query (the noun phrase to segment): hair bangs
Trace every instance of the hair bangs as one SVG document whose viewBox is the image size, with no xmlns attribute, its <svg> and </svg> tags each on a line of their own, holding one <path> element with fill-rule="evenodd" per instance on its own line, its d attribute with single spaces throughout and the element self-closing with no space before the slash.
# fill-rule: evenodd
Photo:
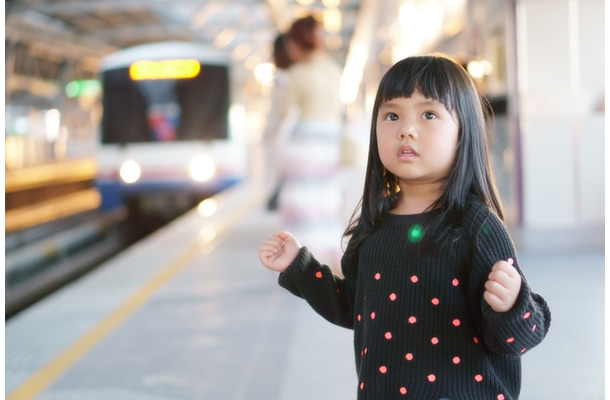
<svg viewBox="0 0 610 400">
<path fill-rule="evenodd" d="M 449 67 L 448 63 L 453 62 L 443 58 L 432 56 L 423 56 L 425 57 L 408 58 L 396 63 L 393 67 L 389 69 L 380 83 L 379 91 L 377 100 L 379 105 L 383 102 L 402 97 L 409 98 L 417 89 L 424 97 L 432 99 L 441 103 L 451 112 L 458 101 L 458 95 L 451 79 L 454 73 Z"/>
</svg>

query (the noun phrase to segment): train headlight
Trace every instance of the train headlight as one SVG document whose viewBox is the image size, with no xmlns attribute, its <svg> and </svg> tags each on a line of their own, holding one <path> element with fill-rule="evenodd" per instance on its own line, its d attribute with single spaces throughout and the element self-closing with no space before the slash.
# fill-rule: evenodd
<svg viewBox="0 0 610 400">
<path fill-rule="evenodd" d="M 141 174 L 141 170 L 139 164 L 132 160 L 126 160 L 121 166 L 119 170 L 119 176 L 125 183 L 130 184 L 136 182 L 140 178 Z"/>
<path fill-rule="evenodd" d="M 206 156 L 200 156 L 190 161 L 189 167 L 189 174 L 191 178 L 195 181 L 200 182 L 204 182 L 210 180 L 214 175 L 216 171 L 216 167 L 214 161 L 210 157 Z"/>
</svg>

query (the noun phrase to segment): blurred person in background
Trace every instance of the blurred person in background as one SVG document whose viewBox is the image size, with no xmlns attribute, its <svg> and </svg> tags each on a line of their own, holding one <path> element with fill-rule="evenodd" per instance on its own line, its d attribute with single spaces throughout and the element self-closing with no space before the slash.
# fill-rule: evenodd
<svg viewBox="0 0 610 400">
<path fill-rule="evenodd" d="M 273 63 L 275 67 L 273 86 L 273 90 L 271 94 L 271 106 L 268 123 L 267 134 L 267 141 L 273 141 L 276 137 L 280 124 L 285 115 L 285 110 L 284 105 L 287 99 L 287 93 L 289 85 L 289 76 L 288 69 L 295 63 L 294 54 L 289 54 L 289 38 L 287 33 L 279 33 L 276 37 L 273 43 Z"/>
<path fill-rule="evenodd" d="M 282 161 L 280 155 L 286 142 L 286 131 L 287 117 L 285 107 L 289 81 L 288 69 L 295 61 L 289 52 L 289 38 L 287 33 L 278 33 L 273 43 L 272 56 L 275 69 L 273 83 L 273 89 L 271 93 L 270 107 L 264 139 L 267 154 L 266 161 L 267 167 L 273 170 L 278 169 L 282 169 Z M 277 209 L 278 197 L 284 180 L 282 171 L 279 171 L 277 185 L 270 197 L 267 204 L 267 208 L 272 211 Z"/>
<path fill-rule="evenodd" d="M 285 223 L 305 237 L 310 245 L 329 263 L 335 265 L 341 256 L 341 236 L 344 224 L 342 186 L 340 177 L 342 153 L 342 135 L 344 107 L 340 99 L 340 88 L 341 68 L 324 50 L 322 25 L 312 14 L 294 21 L 287 34 L 286 51 L 293 63 L 288 69 L 288 85 L 282 114 L 286 115 L 295 108 L 298 113 L 298 121 L 282 152 L 284 181 L 278 198 L 278 207 Z"/>
</svg>

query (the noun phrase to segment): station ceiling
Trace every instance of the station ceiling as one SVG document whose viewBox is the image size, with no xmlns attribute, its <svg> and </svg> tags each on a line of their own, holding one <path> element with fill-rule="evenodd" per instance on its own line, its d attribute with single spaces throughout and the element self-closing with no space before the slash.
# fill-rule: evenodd
<svg viewBox="0 0 610 400">
<path fill-rule="evenodd" d="M 330 9 L 340 13 L 340 25 L 326 32 L 328 47 L 340 61 L 345 57 L 356 23 L 360 0 L 226 0 L 7 0 L 5 4 L 6 40 L 35 41 L 61 42 L 63 46 L 74 46 L 85 54 L 89 52 L 101 56 L 119 49 L 150 42 L 175 40 L 200 42 L 231 50 L 238 49 L 245 58 L 248 53 L 262 52 L 269 56 L 272 42 L 278 32 L 286 29 L 294 19 L 313 11 L 322 15 Z"/>
</svg>

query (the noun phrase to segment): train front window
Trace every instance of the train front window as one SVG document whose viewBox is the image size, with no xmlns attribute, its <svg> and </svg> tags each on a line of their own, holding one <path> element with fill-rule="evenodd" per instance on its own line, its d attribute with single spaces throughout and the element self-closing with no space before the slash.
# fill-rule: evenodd
<svg viewBox="0 0 610 400">
<path fill-rule="evenodd" d="M 228 137 L 229 82 L 227 66 L 202 65 L 196 77 L 180 79 L 132 79 L 128 67 L 104 71 L 103 76 L 103 98 L 102 143 L 122 143 L 221 139 Z"/>
</svg>

